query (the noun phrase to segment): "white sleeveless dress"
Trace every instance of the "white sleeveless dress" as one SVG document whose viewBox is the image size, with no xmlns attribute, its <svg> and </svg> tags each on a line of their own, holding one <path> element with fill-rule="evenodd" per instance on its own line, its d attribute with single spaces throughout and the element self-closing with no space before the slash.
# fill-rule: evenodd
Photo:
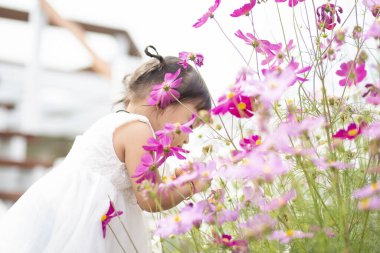
<svg viewBox="0 0 380 253">
<path fill-rule="evenodd" d="M 0 253 L 7 253 L 98 253 L 111 253 L 123 251 L 108 226 L 105 239 L 102 234 L 101 217 L 108 212 L 110 198 L 117 210 L 123 211 L 121 218 L 139 253 L 151 252 L 151 237 L 141 209 L 138 205 L 132 187 L 130 179 L 125 168 L 125 164 L 118 159 L 113 146 L 113 133 L 116 128 L 130 121 L 139 120 L 150 125 L 148 120 L 145 116 L 124 112 L 110 113 L 96 122 L 82 136 L 77 136 L 72 148 L 66 158 L 57 166 L 30 187 L 27 191 L 9 210 L 0 221 Z M 117 216 L 109 223 L 116 234 L 125 251 L 129 253 L 136 252 Z"/>
</svg>

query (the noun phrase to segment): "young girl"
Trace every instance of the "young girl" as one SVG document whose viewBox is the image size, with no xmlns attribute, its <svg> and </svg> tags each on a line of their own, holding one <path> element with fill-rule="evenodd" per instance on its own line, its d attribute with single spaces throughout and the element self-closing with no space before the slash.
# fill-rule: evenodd
<svg viewBox="0 0 380 253">
<path fill-rule="evenodd" d="M 191 66 L 184 67 L 180 65 L 177 57 L 164 57 L 149 52 L 148 47 L 145 51 L 147 55 L 153 58 L 125 79 L 127 90 L 124 101 L 125 109 L 110 114 L 100 119 L 82 135 L 76 138 L 72 148 L 63 162 L 34 184 L 27 191 L 12 207 L 0 222 L 0 253 L 50 253 L 64 252 L 68 253 L 83 252 L 93 253 L 98 252 L 151 252 L 151 239 L 143 219 L 142 211 L 155 212 L 173 207 L 194 193 L 207 189 L 210 184 L 209 180 L 198 179 L 163 194 L 156 190 L 157 198 L 153 199 L 143 195 L 137 182 L 141 180 L 136 170 L 141 162 L 141 158 L 148 153 L 143 147 L 156 131 L 162 129 L 166 123 L 184 123 L 189 122 L 193 114 L 202 109 L 209 110 L 211 105 L 209 92 L 200 74 Z M 188 142 L 188 135 L 183 132 L 172 136 L 172 146 L 180 147 Z M 170 83 L 177 86 L 172 92 L 173 97 L 160 97 L 160 94 L 170 88 Z M 156 187 L 162 181 L 159 172 L 155 169 Z M 157 84 L 162 84 L 164 88 L 154 90 Z M 156 97 L 150 95 L 153 87 Z M 175 174 L 182 174 L 179 170 Z"/>
</svg>

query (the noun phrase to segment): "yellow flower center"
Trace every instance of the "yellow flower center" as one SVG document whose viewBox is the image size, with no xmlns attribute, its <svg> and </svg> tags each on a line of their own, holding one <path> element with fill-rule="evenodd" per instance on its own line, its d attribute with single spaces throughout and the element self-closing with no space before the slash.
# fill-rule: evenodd
<svg viewBox="0 0 380 253">
<path fill-rule="evenodd" d="M 364 199 L 359 202 L 359 207 L 362 209 L 368 209 L 369 207 L 369 199 L 367 198 Z"/>
<path fill-rule="evenodd" d="M 103 222 L 107 219 L 107 215 L 105 213 L 101 218 L 102 223 Z"/>
<path fill-rule="evenodd" d="M 210 199 L 209 197 L 209 203 L 213 204 L 214 202 L 215 204 L 215 198 L 211 197 Z"/>
<path fill-rule="evenodd" d="M 221 240 L 225 243 L 229 243 L 230 241 L 231 240 L 226 237 L 225 237 Z"/>
<path fill-rule="evenodd" d="M 376 183 L 372 183 L 371 186 L 372 189 L 375 190 L 380 186 L 375 182 Z"/>
<path fill-rule="evenodd" d="M 351 129 L 353 130 L 349 130 L 348 133 L 349 136 L 356 136 L 358 132 L 358 129 Z"/>
<path fill-rule="evenodd" d="M 221 203 L 218 203 L 217 207 L 216 205 L 216 209 L 218 212 L 222 210 L 223 208 L 222 204 Z"/>
<path fill-rule="evenodd" d="M 180 216 L 177 214 L 176 216 L 175 214 L 174 221 L 177 223 L 181 221 L 181 220 Z"/>
<path fill-rule="evenodd" d="M 202 174 L 202 176 L 207 177 L 209 176 L 209 172 L 208 171 L 204 171 Z"/>
<path fill-rule="evenodd" d="M 235 93 L 233 92 L 229 92 L 227 95 L 228 100 L 229 99 L 232 99 L 235 95 Z"/>
<path fill-rule="evenodd" d="M 162 176 L 162 182 L 165 183 L 167 182 L 167 176 Z"/>
<path fill-rule="evenodd" d="M 257 139 L 259 140 L 256 140 L 255 144 L 258 145 L 262 144 L 261 143 L 261 139 Z"/>
<path fill-rule="evenodd" d="M 240 102 L 238 105 L 238 108 L 241 110 L 245 110 L 247 106 L 244 102 Z"/>
<path fill-rule="evenodd" d="M 269 88 L 272 89 L 276 89 L 278 87 L 277 83 L 273 82 L 269 83 Z"/>
<path fill-rule="evenodd" d="M 287 230 L 286 232 L 287 236 L 292 237 L 294 235 L 294 231 L 292 230 Z"/>
</svg>

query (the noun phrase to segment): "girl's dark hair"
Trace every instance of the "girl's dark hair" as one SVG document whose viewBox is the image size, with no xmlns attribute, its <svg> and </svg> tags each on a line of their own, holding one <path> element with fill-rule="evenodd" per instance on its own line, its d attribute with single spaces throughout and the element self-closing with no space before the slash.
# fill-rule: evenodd
<svg viewBox="0 0 380 253">
<path fill-rule="evenodd" d="M 181 67 L 181 71 L 179 77 L 182 77 L 181 85 L 175 89 L 180 93 L 179 102 L 186 102 L 193 101 L 196 105 L 196 110 L 210 110 L 211 106 L 211 96 L 205 82 L 198 71 L 190 65 L 185 69 L 179 63 L 179 58 L 171 56 L 165 57 L 160 56 L 152 45 L 145 48 L 145 54 L 153 58 L 139 67 L 131 74 L 124 77 L 123 82 L 126 88 L 126 94 L 124 99 L 118 102 L 123 102 L 127 106 L 130 101 L 143 99 L 149 94 L 153 85 L 162 83 L 164 80 L 165 73 L 174 73 Z M 157 54 L 153 54 L 148 51 L 151 47 Z M 177 103 L 175 100 L 173 103 Z"/>
</svg>

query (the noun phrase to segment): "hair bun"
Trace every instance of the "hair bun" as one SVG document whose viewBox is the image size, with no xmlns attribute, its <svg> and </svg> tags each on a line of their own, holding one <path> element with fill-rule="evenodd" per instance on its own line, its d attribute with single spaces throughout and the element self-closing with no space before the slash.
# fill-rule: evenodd
<svg viewBox="0 0 380 253">
<path fill-rule="evenodd" d="M 154 46 L 150 45 L 146 47 L 144 51 L 147 56 L 158 59 L 162 65 L 163 63 L 164 65 L 164 58 L 159 54 Z M 154 50 L 156 54 L 153 54 L 150 52 L 149 51 L 150 48 Z"/>
</svg>

